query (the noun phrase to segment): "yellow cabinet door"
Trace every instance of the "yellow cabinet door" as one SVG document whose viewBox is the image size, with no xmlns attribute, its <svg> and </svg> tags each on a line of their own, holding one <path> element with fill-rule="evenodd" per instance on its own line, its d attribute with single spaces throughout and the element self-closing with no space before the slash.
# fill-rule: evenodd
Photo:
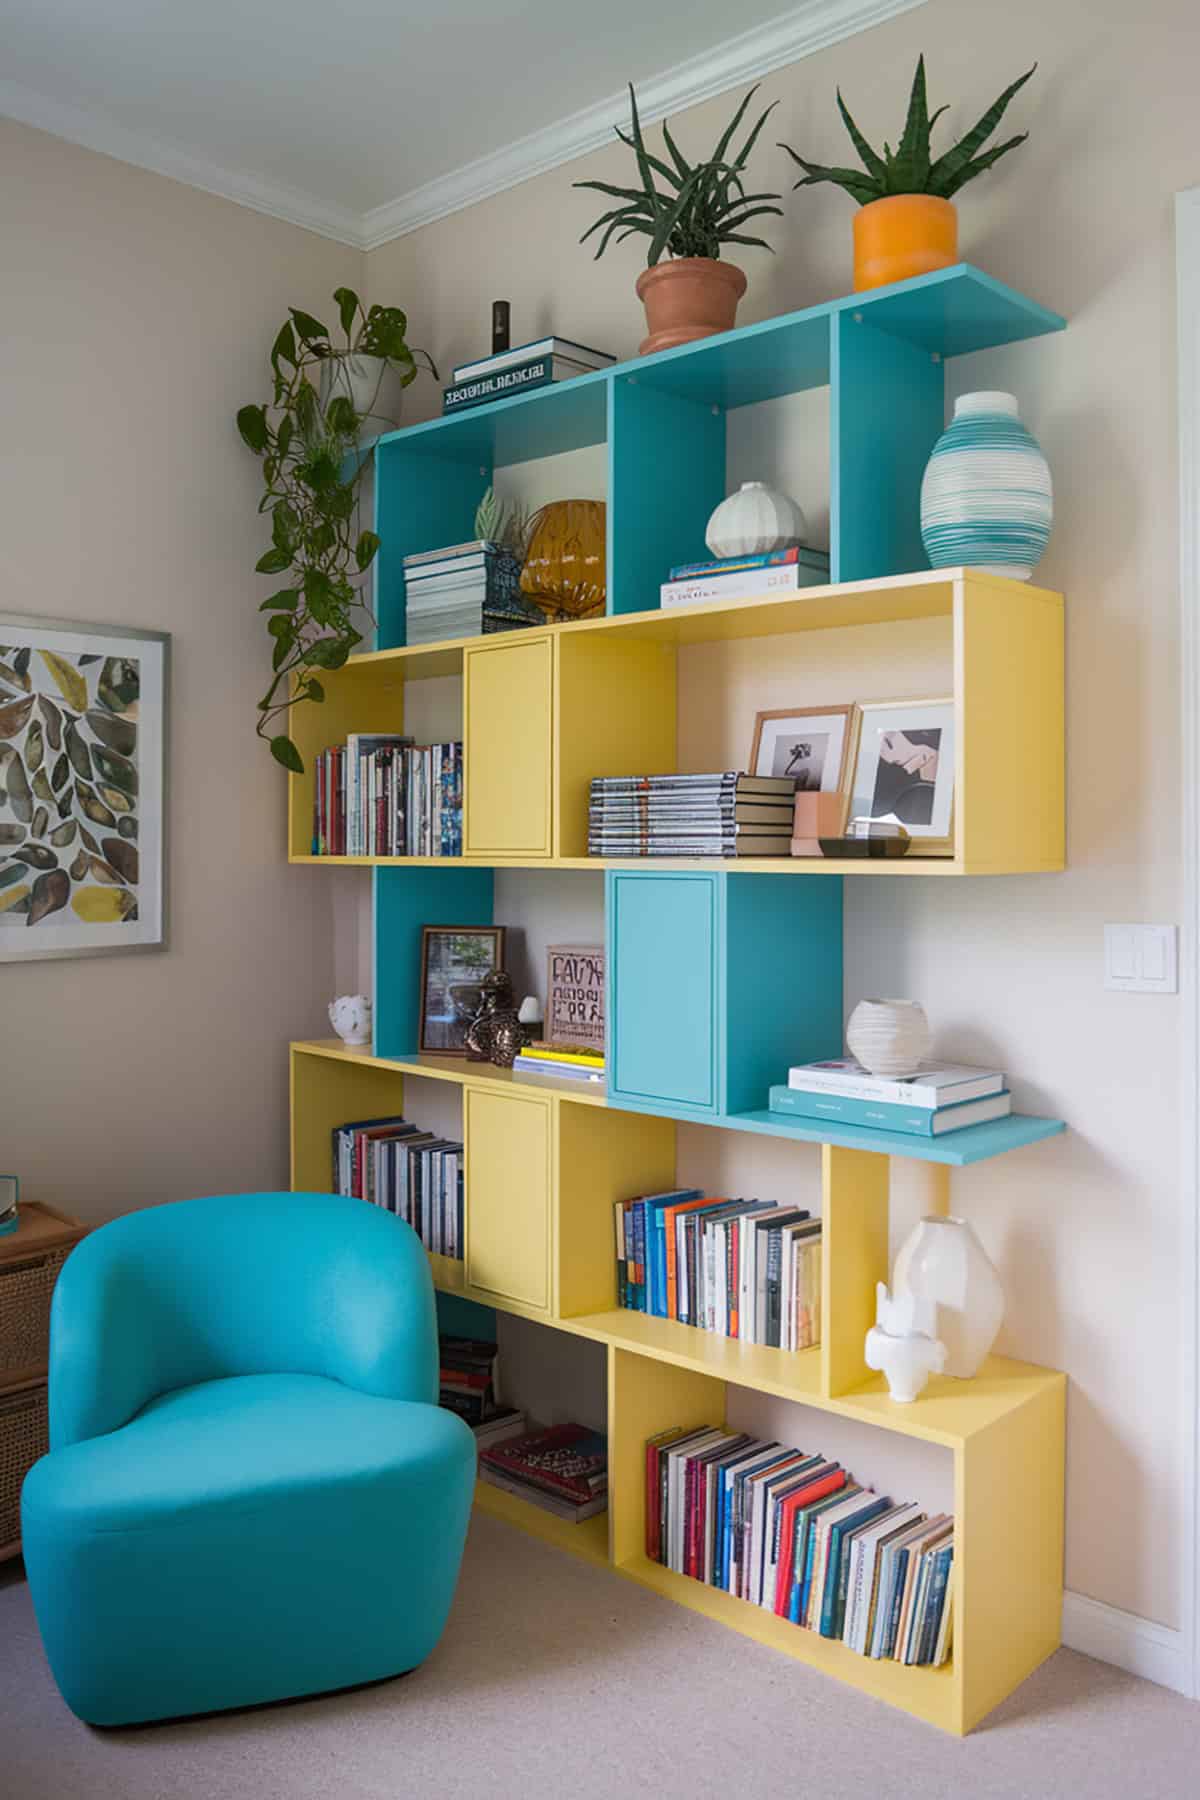
<svg viewBox="0 0 1200 1800">
<path fill-rule="evenodd" d="M 542 1312 L 550 1311 L 552 1099 L 541 1096 L 489 1092 L 467 1086 L 464 1094 L 466 1255 L 467 1291 Z"/>
<path fill-rule="evenodd" d="M 552 851 L 552 648 L 549 636 L 529 638 L 522 634 L 519 642 L 476 646 L 465 652 L 465 794 L 464 853 L 469 856 L 551 857 Z"/>
</svg>

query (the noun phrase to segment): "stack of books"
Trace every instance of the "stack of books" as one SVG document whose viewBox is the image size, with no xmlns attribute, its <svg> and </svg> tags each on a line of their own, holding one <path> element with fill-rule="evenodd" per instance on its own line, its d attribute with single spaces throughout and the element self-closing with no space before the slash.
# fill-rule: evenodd
<svg viewBox="0 0 1200 1800">
<path fill-rule="evenodd" d="M 386 856 L 458 856 L 462 851 L 463 748 L 461 742 L 414 746 L 410 738 L 375 734 L 355 734 L 344 745 L 328 748 L 315 759 L 313 855 Z"/>
<path fill-rule="evenodd" d="M 756 555 L 673 566 L 667 581 L 660 586 L 660 603 L 663 608 L 686 606 L 728 599 L 795 592 L 803 588 L 830 583 L 830 562 L 829 553 L 800 546 Z"/>
<path fill-rule="evenodd" d="M 443 410 L 445 414 L 459 412 L 495 399 L 527 391 L 609 366 L 616 361 L 615 356 L 554 336 L 548 336 L 530 343 L 456 366 L 451 384 L 443 391 Z"/>
<path fill-rule="evenodd" d="M 440 1388 L 440 1405 L 456 1413 L 470 1425 L 481 1448 L 521 1435 L 527 1430 L 524 1412 L 501 1404 L 499 1389 L 499 1359 L 497 1343 L 443 1334 L 439 1336 Z"/>
<path fill-rule="evenodd" d="M 795 1351 L 819 1345 L 821 1328 L 821 1222 L 805 1210 L 768 1201 L 718 1198 L 693 1188 L 615 1202 L 618 1305 L 752 1343 Z"/>
<path fill-rule="evenodd" d="M 929 1137 L 937 1136 L 1008 1116 L 1013 1108 L 1003 1072 L 971 1067 L 925 1068 L 910 1076 L 892 1080 L 871 1075 L 851 1057 L 792 1067 L 787 1084 L 770 1087 L 769 1110 L 808 1121 L 827 1120 L 842 1124 Z"/>
<path fill-rule="evenodd" d="M 859 1483 L 837 1462 L 743 1433 L 705 1428 L 674 1428 L 650 1439 L 646 1446 L 646 1554 L 649 1559 L 847 1646 L 861 1655 L 912 1665 L 937 1666 L 947 1662 L 951 1647 L 954 1529 L 949 1515 L 927 1516 L 915 1502 L 899 1503 Z"/>
<path fill-rule="evenodd" d="M 336 1193 L 365 1200 L 393 1213 L 410 1225 L 429 1251 L 460 1260 L 464 1254 L 463 1145 L 422 1129 L 399 1116 L 346 1123 L 333 1129 L 333 1186 Z"/>
<path fill-rule="evenodd" d="M 795 780 L 790 777 L 751 776 L 734 770 L 714 773 L 600 777 L 591 782 L 588 851 L 593 856 L 690 856 L 721 857 L 790 855 L 795 806 Z"/>
<path fill-rule="evenodd" d="M 479 1458 L 479 1478 L 570 1522 L 579 1522 L 607 1510 L 607 1442 L 603 1435 L 578 1424 L 564 1423 L 484 1449 Z"/>
<path fill-rule="evenodd" d="M 406 641 L 409 646 L 510 630 L 544 623 L 545 614 L 520 593 L 521 562 L 514 550 L 487 540 L 475 540 L 404 557 Z"/>
<path fill-rule="evenodd" d="M 518 1055 L 513 1065 L 515 1073 L 557 1078 L 586 1083 L 604 1084 L 606 1071 L 604 1053 L 575 1045 L 538 1042 L 526 1046 Z"/>
</svg>

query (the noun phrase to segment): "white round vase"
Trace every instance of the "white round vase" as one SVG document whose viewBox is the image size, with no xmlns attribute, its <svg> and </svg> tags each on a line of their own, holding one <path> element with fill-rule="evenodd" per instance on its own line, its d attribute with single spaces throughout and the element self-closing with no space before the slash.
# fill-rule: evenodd
<svg viewBox="0 0 1200 1800">
<path fill-rule="evenodd" d="M 1019 418 L 1016 397 L 1004 392 L 980 392 L 962 396 L 956 401 L 953 421 L 936 443 L 923 476 L 920 501 L 922 539 L 932 567 L 964 566 L 1015 579 L 1028 579 L 1045 550 L 1052 526 L 1053 498 L 1050 469 L 1038 444 Z"/>
<path fill-rule="evenodd" d="M 336 1033 L 349 1048 L 370 1045 L 372 1036 L 372 1002 L 366 995 L 340 996 L 328 1005 L 328 1016 Z"/>
<path fill-rule="evenodd" d="M 363 422 L 359 435 L 360 441 L 396 428 L 401 420 L 404 383 L 401 369 L 387 359 L 376 355 L 342 352 L 327 358 L 321 365 L 320 402 L 323 412 L 335 395 L 348 398 Z"/>
<path fill-rule="evenodd" d="M 897 1257 L 893 1273 L 892 1292 L 934 1302 L 937 1309 L 936 1336 L 946 1349 L 945 1374 L 961 1378 L 974 1377 L 994 1343 L 1004 1316 L 1004 1295 L 999 1275 L 971 1226 L 962 1219 L 934 1215 L 923 1218 L 906 1240 Z"/>
<path fill-rule="evenodd" d="M 915 1073 L 928 1054 L 931 1042 L 930 1028 L 922 1006 L 916 1001 L 891 999 L 867 999 L 858 1004 L 851 1015 L 846 1032 L 847 1047 L 857 1062 L 872 1075 L 894 1080 Z"/>
<path fill-rule="evenodd" d="M 728 558 L 763 554 L 797 545 L 804 541 L 807 528 L 805 515 L 795 500 L 762 482 L 746 482 L 717 506 L 709 518 L 705 541 L 716 558 Z"/>
</svg>

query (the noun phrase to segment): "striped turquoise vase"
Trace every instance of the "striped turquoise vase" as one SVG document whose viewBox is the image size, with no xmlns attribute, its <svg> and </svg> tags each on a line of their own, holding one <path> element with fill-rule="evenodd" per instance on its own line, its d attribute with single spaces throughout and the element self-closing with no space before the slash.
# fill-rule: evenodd
<svg viewBox="0 0 1200 1800">
<path fill-rule="evenodd" d="M 1003 392 L 981 392 L 962 396 L 956 401 L 954 419 L 935 445 L 923 477 L 921 495 L 921 531 L 931 567 L 965 565 L 1014 579 L 1028 579 L 1048 544 L 1052 520 L 1053 501 L 1050 469 L 1038 444 L 1020 420 L 1015 397 Z"/>
</svg>

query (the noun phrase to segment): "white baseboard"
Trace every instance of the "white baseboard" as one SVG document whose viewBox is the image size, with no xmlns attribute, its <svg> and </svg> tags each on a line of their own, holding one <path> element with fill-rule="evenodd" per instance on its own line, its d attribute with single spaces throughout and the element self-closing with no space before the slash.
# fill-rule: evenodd
<svg viewBox="0 0 1200 1800">
<path fill-rule="evenodd" d="M 1064 1594 L 1062 1639 L 1065 1646 L 1114 1665 L 1126 1671 L 1191 1697 L 1190 1671 L 1184 1634 L 1069 1590 Z"/>
</svg>

